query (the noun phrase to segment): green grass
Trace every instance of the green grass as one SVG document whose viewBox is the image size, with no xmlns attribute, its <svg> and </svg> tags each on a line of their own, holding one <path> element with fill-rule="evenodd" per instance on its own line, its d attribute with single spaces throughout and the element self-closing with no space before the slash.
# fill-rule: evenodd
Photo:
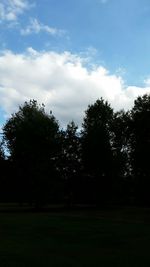
<svg viewBox="0 0 150 267">
<path fill-rule="evenodd" d="M 140 267 L 150 266 L 150 209 L 124 208 L 105 211 L 79 211 L 52 213 L 33 213 L 29 212 L 23 213 L 8 213 L 0 212 L 0 266 L 12 267 L 37 266 L 65 266 L 76 267 L 85 266 L 89 267 L 100 266 L 104 267 L 109 266 L 117 267 L 132 266 Z"/>
</svg>

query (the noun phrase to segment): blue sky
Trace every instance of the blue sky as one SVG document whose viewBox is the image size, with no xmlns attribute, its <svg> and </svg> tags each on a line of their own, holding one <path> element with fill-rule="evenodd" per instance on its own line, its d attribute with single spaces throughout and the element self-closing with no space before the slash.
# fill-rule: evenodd
<svg viewBox="0 0 150 267">
<path fill-rule="evenodd" d="M 137 96 L 150 91 L 150 0 L 144 0 L 49 0 L 0 0 L 0 118 L 1 124 L 12 112 L 16 111 L 19 104 L 28 99 L 34 98 L 41 102 L 46 103 L 47 109 L 52 109 L 63 125 L 73 119 L 78 123 L 80 123 L 87 105 L 102 96 L 110 102 L 115 109 L 131 108 L 134 100 Z"/>
</svg>

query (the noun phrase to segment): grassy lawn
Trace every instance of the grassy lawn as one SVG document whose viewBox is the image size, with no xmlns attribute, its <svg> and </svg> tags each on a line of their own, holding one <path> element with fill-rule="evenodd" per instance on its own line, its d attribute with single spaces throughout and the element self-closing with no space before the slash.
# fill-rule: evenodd
<svg viewBox="0 0 150 267">
<path fill-rule="evenodd" d="M 0 266 L 12 267 L 37 266 L 68 266 L 72 267 L 89 266 L 93 267 L 96 266 L 115 266 L 113 267 L 122 266 L 142 266 L 140 267 L 150 266 L 150 209 L 125 208 L 103 211 L 83 211 L 40 213 L 34 213 L 28 212 L 22 213 L 0 212 Z"/>
</svg>

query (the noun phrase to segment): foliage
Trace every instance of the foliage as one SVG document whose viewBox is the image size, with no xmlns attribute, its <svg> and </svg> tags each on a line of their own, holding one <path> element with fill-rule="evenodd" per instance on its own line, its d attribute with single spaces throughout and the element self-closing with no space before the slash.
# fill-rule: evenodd
<svg viewBox="0 0 150 267">
<path fill-rule="evenodd" d="M 10 152 L 10 159 L 13 163 L 15 167 L 15 176 L 17 177 L 18 189 L 19 198 L 27 198 L 31 202 L 35 200 L 36 204 L 43 199 L 44 200 L 48 193 L 50 179 L 50 175 L 54 176 L 54 170 L 53 163 L 55 159 L 55 155 L 57 154 L 58 146 L 57 140 L 58 136 L 59 128 L 58 124 L 55 118 L 52 114 L 47 115 L 44 108 L 44 105 L 40 106 L 35 100 L 30 100 L 29 102 L 25 102 L 24 105 L 19 107 L 19 111 L 12 115 L 12 116 L 6 123 L 3 129 L 4 135 L 4 139 Z"/>
<path fill-rule="evenodd" d="M 25 102 L 24 105 L 19 107 L 19 111 L 12 115 L 12 116 L 6 123 L 3 129 L 4 138 L 7 143 L 8 148 L 10 151 L 11 158 L 24 158 L 25 155 L 31 158 L 37 157 L 46 156 L 50 153 L 52 158 L 54 150 L 56 145 L 55 138 L 57 134 L 58 130 L 58 124 L 53 115 L 47 115 L 44 109 L 44 105 L 41 106 L 36 103 L 38 102 L 34 100 L 30 100 L 30 102 Z M 42 150 L 45 152 L 41 154 Z"/>
<path fill-rule="evenodd" d="M 122 110 L 118 112 L 114 112 L 108 102 L 101 98 L 93 104 L 88 106 L 84 117 L 81 132 L 73 121 L 69 123 L 66 128 L 60 131 L 58 122 L 52 114 L 46 114 L 44 105 L 39 105 L 36 100 L 31 100 L 20 106 L 18 111 L 9 118 L 3 128 L 3 141 L 0 145 L 0 167 L 1 171 L 0 188 L 0 200 L 14 201 L 34 203 L 37 206 L 53 201 L 64 203 L 64 199 L 68 205 L 80 203 L 103 205 L 107 203 L 137 203 L 146 205 L 150 205 L 150 169 L 149 165 L 150 151 L 150 95 L 146 95 L 136 98 L 133 109 L 127 112 Z M 9 149 L 9 155 L 5 156 L 6 149 Z"/>
<path fill-rule="evenodd" d="M 85 113 L 85 118 L 84 118 L 82 135 L 83 137 L 84 156 L 86 161 L 87 161 L 87 165 L 91 170 L 95 171 L 100 172 L 104 174 L 107 168 L 108 161 L 111 153 L 110 136 L 110 124 L 113 117 L 113 111 L 108 103 L 106 102 L 102 99 L 98 100 L 94 103 L 95 104 L 89 106 Z"/>
<path fill-rule="evenodd" d="M 150 153 L 150 95 L 145 95 L 141 97 L 138 97 L 135 101 L 133 109 L 131 110 L 132 126 L 132 130 L 131 128 L 132 134 L 131 142 L 132 148 L 132 159 L 133 173 L 135 178 L 136 188 L 136 194 L 137 200 L 141 203 L 150 204 L 149 189 L 150 191 L 150 167 L 149 163 Z"/>
<path fill-rule="evenodd" d="M 82 135 L 83 139 L 83 158 L 87 172 L 93 176 L 96 180 L 96 192 L 97 190 L 96 197 L 98 202 L 103 202 L 104 198 L 106 199 L 109 197 L 109 193 L 111 186 L 111 177 L 110 177 L 112 169 L 112 160 L 111 137 L 111 132 L 110 128 L 113 117 L 113 111 L 109 104 L 102 99 L 96 101 L 93 105 L 88 106 L 88 108 L 85 113 L 85 118 L 84 118 Z"/>
<path fill-rule="evenodd" d="M 131 122 L 130 113 L 123 110 L 114 113 L 113 120 L 111 126 L 111 135 L 112 133 L 111 139 L 113 155 L 113 176 L 114 198 L 118 198 L 123 201 L 127 200 L 131 194 L 132 188 L 131 169 L 132 171 L 131 164 L 131 152 L 130 139 L 131 131 L 130 126 Z"/>
<path fill-rule="evenodd" d="M 76 195 L 76 189 L 80 187 L 79 182 L 79 175 L 80 177 L 82 167 L 81 162 L 81 140 L 80 135 L 78 131 L 78 126 L 72 121 L 67 125 L 66 130 L 62 131 L 62 151 L 60 159 L 61 163 L 61 174 L 63 178 L 64 184 L 64 190 L 65 198 L 67 202 L 68 206 L 72 204 L 73 200 L 75 201 Z"/>
</svg>

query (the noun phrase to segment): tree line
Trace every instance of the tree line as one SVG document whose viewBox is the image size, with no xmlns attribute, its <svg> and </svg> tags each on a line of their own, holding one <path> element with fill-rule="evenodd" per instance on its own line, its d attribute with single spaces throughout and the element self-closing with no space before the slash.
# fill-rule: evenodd
<svg viewBox="0 0 150 267">
<path fill-rule="evenodd" d="M 45 110 L 45 106 L 38 104 L 36 100 L 31 100 L 21 105 L 16 113 L 12 114 L 3 127 L 3 137 L 0 146 L 0 202 L 12 202 L 25 203 L 39 207 L 49 203 L 60 203 L 69 206 L 80 204 L 103 206 L 111 204 L 119 204 L 150 205 L 150 95 L 146 95 L 137 98 L 132 109 L 126 112 L 123 110 L 115 112 L 109 103 L 102 98 L 97 100 L 95 103 L 88 106 L 83 119 L 82 127 L 80 128 L 72 121 L 63 129 L 60 128 L 59 123 L 52 113 L 48 114 Z"/>
</svg>

